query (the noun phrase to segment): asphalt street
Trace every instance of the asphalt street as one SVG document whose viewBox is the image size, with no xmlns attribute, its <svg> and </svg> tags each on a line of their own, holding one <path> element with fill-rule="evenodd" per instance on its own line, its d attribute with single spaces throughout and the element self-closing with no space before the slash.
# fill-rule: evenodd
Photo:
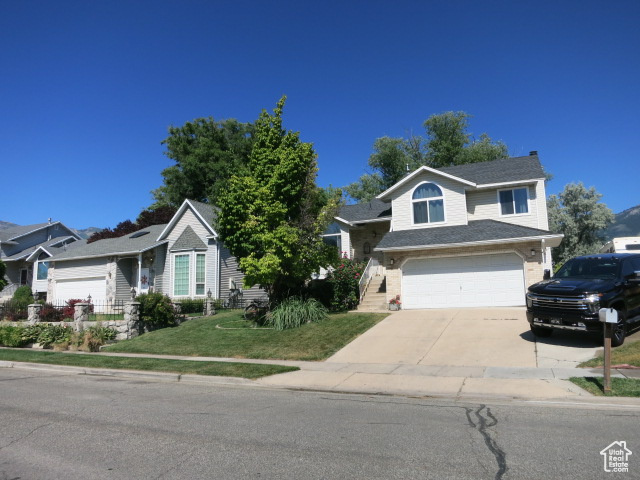
<svg viewBox="0 0 640 480">
<path fill-rule="evenodd" d="M 394 396 L 370 396 L 148 381 L 14 369 L 0 369 L 0 479 L 389 479 L 561 479 L 640 478 L 640 410 L 636 407 L 559 405 L 520 401 L 486 404 Z M 625 441 L 631 453 L 628 473 L 605 473 L 600 451 L 615 441 Z"/>
</svg>

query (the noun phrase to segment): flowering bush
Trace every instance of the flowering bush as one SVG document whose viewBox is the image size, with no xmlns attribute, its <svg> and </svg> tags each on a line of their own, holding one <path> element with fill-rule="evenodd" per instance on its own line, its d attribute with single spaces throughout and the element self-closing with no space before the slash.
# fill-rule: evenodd
<svg viewBox="0 0 640 480">
<path fill-rule="evenodd" d="M 362 262 L 357 262 L 348 258 L 341 258 L 332 271 L 330 271 L 327 277 L 328 282 L 332 285 L 333 294 L 331 304 L 331 309 L 339 311 L 353 309 L 358 305 L 359 299 L 359 282 L 363 273 L 366 264 Z"/>
</svg>

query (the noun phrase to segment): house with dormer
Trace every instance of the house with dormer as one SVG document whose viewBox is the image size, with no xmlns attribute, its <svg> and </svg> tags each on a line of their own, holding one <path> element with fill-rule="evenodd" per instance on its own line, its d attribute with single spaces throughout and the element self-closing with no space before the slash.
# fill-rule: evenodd
<svg viewBox="0 0 640 480">
<path fill-rule="evenodd" d="M 264 291 L 256 287 L 246 290 L 242 289 L 243 275 L 238 269 L 237 262 L 220 240 L 213 226 L 216 210 L 211 205 L 191 200 L 185 200 L 168 224 L 150 226 L 123 237 L 104 239 L 55 255 L 49 261 L 49 277 L 47 301 L 54 303 L 61 303 L 74 298 L 86 299 L 90 295 L 94 305 L 111 305 L 130 299 L 133 288 L 137 294 L 153 291 L 163 293 L 175 300 L 211 297 L 224 300 L 238 295 L 246 301 L 264 296 Z"/>
<path fill-rule="evenodd" d="M 8 284 L 0 293 L 0 301 L 11 298 L 16 289 L 21 286 L 31 286 L 35 298 L 46 295 L 49 262 L 49 258 L 54 255 L 67 250 L 71 250 L 85 241 L 74 231 L 59 221 L 49 221 L 48 222 L 23 226 L 16 226 L 0 231 L 0 260 L 6 264 L 6 277 Z"/>
<path fill-rule="evenodd" d="M 526 156 L 436 169 L 424 166 L 410 173 L 371 201 L 342 207 L 324 240 L 338 247 L 344 256 L 368 262 L 363 282 L 371 282 L 376 288 L 360 288 L 364 293 L 361 302 L 370 306 L 384 308 L 391 299 L 399 297 L 404 309 L 432 308 L 520 306 L 525 305 L 525 293 L 528 286 L 543 279 L 544 271 L 551 269 L 550 249 L 560 244 L 563 235 L 549 233 L 545 188 L 545 174 L 535 151 Z"/>
</svg>

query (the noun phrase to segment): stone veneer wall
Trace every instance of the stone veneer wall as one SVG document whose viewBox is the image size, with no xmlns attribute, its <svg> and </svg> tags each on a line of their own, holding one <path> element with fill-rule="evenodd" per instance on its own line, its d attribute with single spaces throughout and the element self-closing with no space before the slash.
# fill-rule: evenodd
<svg viewBox="0 0 640 480">
<path fill-rule="evenodd" d="M 369 224 L 359 227 L 350 229 L 350 236 L 354 259 L 360 261 L 366 258 L 374 257 L 382 261 L 383 257 L 382 252 L 374 252 L 374 249 L 378 244 L 382 238 L 389 230 L 389 222 L 380 222 L 382 223 Z M 371 250 L 369 254 L 364 254 L 364 245 L 366 241 L 370 244 Z"/>
<path fill-rule="evenodd" d="M 509 253 L 514 252 L 525 259 L 524 265 L 525 285 L 526 287 L 543 279 L 545 264 L 544 266 L 540 242 L 529 242 L 510 246 L 491 246 L 460 248 L 447 248 L 431 250 L 423 250 L 408 252 L 386 252 L 384 262 L 386 268 L 387 302 L 397 295 L 401 295 L 402 275 L 401 266 L 407 258 L 419 258 L 457 256 L 463 256 L 467 254 L 482 254 Z M 530 253 L 532 249 L 536 249 L 536 255 L 532 257 Z M 390 258 L 394 258 L 394 265 L 390 265 Z"/>
<path fill-rule="evenodd" d="M 109 257 L 107 263 L 106 286 L 106 296 L 105 298 L 106 302 L 115 302 L 117 289 L 116 283 L 117 269 L 117 257 Z"/>
</svg>

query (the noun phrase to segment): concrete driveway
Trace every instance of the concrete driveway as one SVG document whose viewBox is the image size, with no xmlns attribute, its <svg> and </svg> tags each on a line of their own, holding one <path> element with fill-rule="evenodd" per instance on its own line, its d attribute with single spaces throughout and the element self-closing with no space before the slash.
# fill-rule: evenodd
<svg viewBox="0 0 640 480">
<path fill-rule="evenodd" d="M 327 362 L 349 363 L 396 364 L 443 366 L 485 366 L 508 367 L 575 367 L 579 363 L 593 357 L 599 347 L 595 340 L 587 336 L 573 335 L 566 332 L 555 332 L 551 338 L 536 338 L 530 331 L 524 308 L 487 308 L 406 310 L 394 313 L 329 358 Z"/>
</svg>

